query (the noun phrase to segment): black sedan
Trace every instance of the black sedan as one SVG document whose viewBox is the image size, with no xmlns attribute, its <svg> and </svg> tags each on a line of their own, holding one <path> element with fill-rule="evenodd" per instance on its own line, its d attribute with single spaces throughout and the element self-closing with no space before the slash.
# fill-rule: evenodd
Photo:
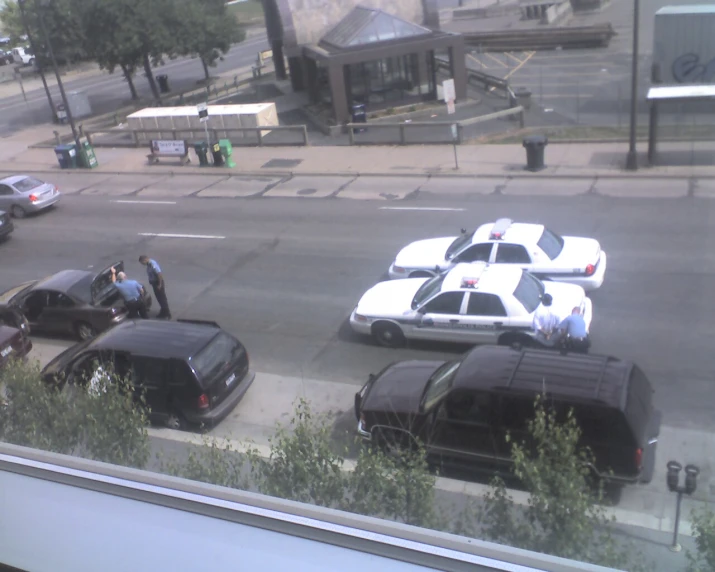
<svg viewBox="0 0 715 572">
<path fill-rule="evenodd" d="M 22 284 L 0 294 L 0 317 L 18 313 L 24 316 L 33 332 L 39 331 L 49 334 L 73 334 L 82 340 L 90 339 L 95 335 L 125 320 L 127 316 L 127 312 L 119 293 L 112 283 L 110 271 L 112 266 L 120 273 L 123 269 L 123 262 L 118 262 L 96 274 L 87 271 L 73 270 L 64 270 L 43 279 Z M 145 302 L 148 309 L 151 305 L 151 295 L 145 294 Z"/>
</svg>

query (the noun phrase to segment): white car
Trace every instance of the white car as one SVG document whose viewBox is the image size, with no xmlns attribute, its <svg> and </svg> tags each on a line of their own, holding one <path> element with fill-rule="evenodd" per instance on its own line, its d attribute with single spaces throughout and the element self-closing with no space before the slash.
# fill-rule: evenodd
<svg viewBox="0 0 715 572">
<path fill-rule="evenodd" d="M 434 276 L 462 262 L 488 262 L 494 264 L 510 264 L 529 271 L 540 278 L 580 285 L 587 291 L 599 288 L 604 281 L 607 263 L 607 256 L 596 239 L 578 237 L 560 236 L 541 224 L 517 223 L 505 218 L 480 226 L 473 234 L 463 232 L 461 236 L 429 239 L 411 243 L 400 251 L 389 270 L 389 276 L 393 279 Z"/>
<path fill-rule="evenodd" d="M 552 311 L 561 319 L 567 316 L 578 306 L 589 329 L 592 317 L 592 303 L 581 286 L 551 282 L 543 282 L 528 272 L 516 266 L 481 263 L 463 263 L 455 266 L 452 270 L 431 278 L 415 278 L 382 282 L 374 286 L 363 295 L 350 317 L 350 324 L 353 330 L 361 334 L 372 335 L 379 344 L 389 347 L 399 347 L 409 339 L 478 344 L 531 344 L 536 342 L 532 328 L 533 316 L 545 292 L 553 297 Z"/>
</svg>

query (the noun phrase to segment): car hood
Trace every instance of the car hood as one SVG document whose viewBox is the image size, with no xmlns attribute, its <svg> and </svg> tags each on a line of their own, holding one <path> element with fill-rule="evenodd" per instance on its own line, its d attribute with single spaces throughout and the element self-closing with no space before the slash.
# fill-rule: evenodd
<svg viewBox="0 0 715 572">
<path fill-rule="evenodd" d="M 553 297 L 552 310 L 561 321 L 571 314 L 573 308 L 578 306 L 584 310 L 586 297 L 584 289 L 580 286 L 572 284 L 548 281 L 544 281 L 545 291 Z M 591 326 L 587 322 L 587 327 Z"/>
<path fill-rule="evenodd" d="M 361 298 L 356 308 L 356 313 L 367 316 L 375 316 L 379 317 L 394 316 L 398 317 L 412 311 L 411 304 L 415 294 L 429 278 L 413 278 L 381 282 L 369 289 Z"/>
<path fill-rule="evenodd" d="M 600 243 L 595 239 L 579 237 L 563 237 L 564 241 L 563 249 L 553 262 L 557 266 L 578 268 L 583 269 L 589 264 L 595 265 L 599 259 L 601 250 Z"/>
<path fill-rule="evenodd" d="M 447 250 L 457 237 L 442 237 L 417 241 L 410 244 L 403 248 L 398 254 L 394 261 L 395 266 L 406 268 L 422 268 L 431 270 L 438 266 L 445 269 L 449 264 L 445 259 Z"/>
<path fill-rule="evenodd" d="M 410 360 L 395 363 L 388 367 L 372 384 L 362 404 L 362 410 L 389 413 L 418 413 L 422 396 L 427 383 L 434 372 L 446 362 L 442 361 Z"/>
</svg>

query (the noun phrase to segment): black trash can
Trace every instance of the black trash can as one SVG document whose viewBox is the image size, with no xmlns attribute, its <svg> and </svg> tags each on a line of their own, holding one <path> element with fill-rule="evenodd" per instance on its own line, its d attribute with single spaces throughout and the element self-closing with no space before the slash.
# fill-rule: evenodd
<svg viewBox="0 0 715 572">
<path fill-rule="evenodd" d="M 77 153 L 75 144 L 70 144 L 68 145 L 60 145 L 55 147 L 56 156 L 61 169 L 72 169 L 77 168 Z"/>
<path fill-rule="evenodd" d="M 352 119 L 352 123 L 367 123 L 367 116 L 365 106 L 364 104 L 353 104 L 351 111 Z M 354 133 L 358 133 L 367 131 L 367 128 L 357 128 L 353 130 Z"/>
<path fill-rule="evenodd" d="M 215 167 L 220 167 L 224 166 L 224 157 L 222 152 L 221 145 L 217 142 L 212 144 L 212 148 L 213 162 Z"/>
<path fill-rule="evenodd" d="M 164 74 L 160 75 L 156 75 L 156 79 L 159 85 L 160 92 L 163 93 L 169 93 L 170 89 L 169 88 L 168 80 L 168 76 Z"/>
<path fill-rule="evenodd" d="M 536 135 L 532 136 L 526 137 L 523 140 L 523 145 L 526 150 L 527 156 L 527 164 L 526 169 L 530 171 L 539 171 L 545 169 L 544 156 L 544 149 L 548 142 L 547 136 L 542 135 Z"/>
<path fill-rule="evenodd" d="M 194 149 L 196 154 L 199 161 L 199 166 L 203 167 L 209 165 L 208 156 L 208 146 L 207 142 L 203 141 L 199 141 L 194 144 Z"/>
</svg>

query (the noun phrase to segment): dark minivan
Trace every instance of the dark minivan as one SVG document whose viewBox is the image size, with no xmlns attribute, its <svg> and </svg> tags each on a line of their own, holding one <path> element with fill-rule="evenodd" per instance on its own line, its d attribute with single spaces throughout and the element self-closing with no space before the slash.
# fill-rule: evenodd
<svg viewBox="0 0 715 572">
<path fill-rule="evenodd" d="M 652 479 L 661 414 L 652 405 L 653 391 L 649 381 L 641 369 L 631 362 L 607 356 L 558 353 L 533 349 L 519 349 L 501 346 L 481 346 L 452 361 L 405 361 L 394 363 L 369 380 L 355 397 L 355 411 L 358 421 L 358 432 L 364 439 L 384 445 L 406 445 L 416 439 L 424 444 L 430 463 L 447 467 L 505 472 L 509 471 L 511 446 L 506 438 L 507 432 L 517 441 L 525 440 L 527 422 L 534 416 L 534 402 L 537 394 L 544 394 L 548 404 L 562 414 L 571 407 L 582 431 L 582 444 L 590 448 L 595 458 L 594 474 L 612 486 L 648 482 Z"/>
<path fill-rule="evenodd" d="M 246 349 L 235 337 L 224 331 L 215 323 L 198 321 L 130 320 L 122 323 L 92 339 L 81 343 L 65 351 L 49 363 L 42 371 L 44 381 L 62 387 L 66 383 L 94 383 L 98 376 L 111 372 L 125 379 L 129 379 L 137 389 L 143 390 L 151 421 L 176 429 L 192 426 L 209 427 L 216 425 L 234 409 L 256 377 L 249 369 L 249 359 Z"/>
</svg>

